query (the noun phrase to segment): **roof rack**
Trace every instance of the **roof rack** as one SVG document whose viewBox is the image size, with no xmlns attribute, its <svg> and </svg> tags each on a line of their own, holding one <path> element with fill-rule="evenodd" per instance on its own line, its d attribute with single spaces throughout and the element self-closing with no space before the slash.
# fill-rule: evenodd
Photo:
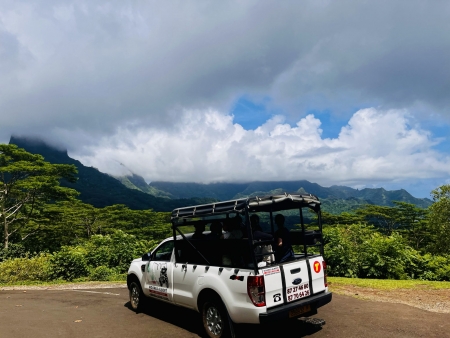
<svg viewBox="0 0 450 338">
<path fill-rule="evenodd" d="M 197 217 L 202 217 L 233 213 L 244 213 L 246 208 L 249 212 L 271 211 L 275 212 L 281 210 L 296 209 L 304 207 L 308 207 L 316 211 L 320 208 L 320 201 L 316 196 L 309 194 L 286 194 L 275 195 L 271 195 L 259 197 L 258 196 L 213 203 L 174 209 L 171 216 L 173 221 L 180 218 L 185 219 Z"/>
</svg>

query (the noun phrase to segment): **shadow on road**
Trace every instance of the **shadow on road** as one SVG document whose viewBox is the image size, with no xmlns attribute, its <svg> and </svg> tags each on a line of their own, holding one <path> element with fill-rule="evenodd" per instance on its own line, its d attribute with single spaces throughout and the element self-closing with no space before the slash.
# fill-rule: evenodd
<svg viewBox="0 0 450 338">
<path fill-rule="evenodd" d="M 147 299 L 146 306 L 139 312 L 165 322 L 169 324 L 177 326 L 201 337 L 207 337 L 204 331 L 200 314 L 195 311 L 169 304 L 159 300 Z M 310 324 L 301 320 L 291 320 L 287 321 L 281 321 L 268 325 L 260 325 L 244 324 L 236 325 L 235 330 L 236 336 L 241 337 L 252 335 L 259 335 L 262 337 L 275 337 L 281 335 L 291 335 L 294 331 L 296 337 L 308 337 L 318 332 L 322 328 Z M 123 305 L 133 311 L 129 301 Z"/>
<path fill-rule="evenodd" d="M 169 304 L 162 301 L 147 298 L 146 303 L 140 313 L 144 314 L 165 322 L 179 327 L 185 330 L 203 337 L 204 332 L 200 314 L 195 311 L 180 307 Z M 133 311 L 129 301 L 123 305 Z"/>
</svg>

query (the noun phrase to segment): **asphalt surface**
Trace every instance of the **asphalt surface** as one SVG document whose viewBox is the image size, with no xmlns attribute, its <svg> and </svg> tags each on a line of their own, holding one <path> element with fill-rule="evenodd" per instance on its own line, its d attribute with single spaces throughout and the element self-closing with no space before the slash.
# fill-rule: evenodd
<svg viewBox="0 0 450 338">
<path fill-rule="evenodd" d="M 108 289 L 78 290 L 50 290 L 0 291 L 0 338 L 83 337 L 193 337 L 204 336 L 200 315 L 193 311 L 172 306 L 159 301 L 151 301 L 143 312 L 136 314 L 129 307 L 128 290 L 123 288 Z M 353 337 L 380 338 L 450 337 L 450 314 L 432 313 L 405 305 L 362 300 L 334 294 L 332 302 L 319 310 L 317 317 L 325 320 L 326 324 L 322 328 L 297 320 L 278 323 L 269 327 L 263 327 L 259 325 L 251 325 L 237 326 L 237 336 L 282 337 L 318 337 L 349 338 Z"/>
</svg>

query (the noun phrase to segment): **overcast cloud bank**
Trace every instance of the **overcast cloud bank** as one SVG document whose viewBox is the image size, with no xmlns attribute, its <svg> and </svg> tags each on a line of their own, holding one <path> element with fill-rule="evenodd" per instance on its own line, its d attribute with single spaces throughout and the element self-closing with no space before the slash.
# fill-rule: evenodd
<svg viewBox="0 0 450 338">
<path fill-rule="evenodd" d="M 405 184 L 405 188 L 419 180 L 433 180 L 420 194 L 425 195 L 437 184 L 449 180 L 449 132 L 435 136 L 435 126 L 449 126 L 450 116 L 450 1 L 395 1 L 362 2 L 358 1 L 184 1 L 103 1 L 3 0 L 0 4 L 0 142 L 7 142 L 11 134 L 39 136 L 51 142 L 68 147 L 70 154 L 106 172 L 121 173 L 122 163 L 148 180 L 189 181 L 205 182 L 214 181 L 307 179 L 323 185 L 336 184 L 364 186 Z M 230 112 L 241 96 L 257 102 L 268 98 L 268 110 L 280 112 L 255 130 L 235 123 Z M 343 127 L 337 138 L 324 138 L 320 130 L 324 112 L 333 116 Z"/>
</svg>

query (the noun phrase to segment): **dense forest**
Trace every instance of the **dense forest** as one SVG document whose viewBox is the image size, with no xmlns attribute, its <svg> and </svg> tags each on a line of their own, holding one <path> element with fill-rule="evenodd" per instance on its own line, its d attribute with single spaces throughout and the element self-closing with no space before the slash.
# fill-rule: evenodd
<svg viewBox="0 0 450 338">
<path fill-rule="evenodd" d="M 35 281 L 74 280 L 122 280 L 131 260 L 150 250 L 162 239 L 170 235 L 170 213 L 150 210 L 133 210 L 122 204 L 99 207 L 80 201 L 78 192 L 70 186 L 61 185 L 62 180 L 76 185 L 77 168 L 72 164 L 53 164 L 44 160 L 41 155 L 31 153 L 13 144 L 0 144 L 0 219 L 3 239 L 0 251 L 0 283 L 15 283 Z M 400 201 L 391 206 L 383 206 L 371 204 L 359 205 L 352 211 L 335 214 L 327 212 L 323 213 L 326 258 L 329 266 L 328 274 L 332 276 L 403 279 L 450 280 L 450 185 L 444 185 L 431 192 L 434 203 L 427 208 L 421 208 L 413 204 Z M 310 225 L 314 227 L 314 217 Z"/>
</svg>

